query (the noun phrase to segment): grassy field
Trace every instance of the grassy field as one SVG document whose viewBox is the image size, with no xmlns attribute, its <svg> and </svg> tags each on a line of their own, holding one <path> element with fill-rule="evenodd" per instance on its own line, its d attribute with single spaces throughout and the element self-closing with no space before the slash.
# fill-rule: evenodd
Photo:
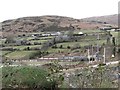
<svg viewBox="0 0 120 90">
<path fill-rule="evenodd" d="M 36 88 L 34 87 L 41 88 L 50 88 L 53 83 L 51 82 L 53 81 L 47 81 L 46 77 L 48 77 L 48 72 L 42 69 L 37 67 L 32 67 L 24 66 L 20 67 L 20 66 L 18 67 L 3 67 L 2 70 L 2 84 L 3 88 Z"/>
<path fill-rule="evenodd" d="M 76 33 L 82 32 L 85 33 L 98 33 L 103 31 L 97 30 L 78 30 L 73 33 Z"/>
<path fill-rule="evenodd" d="M 61 46 L 59 45 L 63 45 L 64 48 L 67 48 L 67 46 L 71 46 L 72 47 L 76 45 L 79 45 L 83 47 L 83 46 L 90 45 L 97 45 L 95 44 L 103 45 L 101 44 L 106 43 L 106 40 L 101 40 L 97 41 L 96 39 L 96 41 L 92 41 L 88 40 L 90 41 L 77 42 L 70 42 L 60 43 L 56 45 L 59 47 Z"/>
<path fill-rule="evenodd" d="M 2 78 L 3 87 L 12 87 L 10 88 L 16 87 L 20 87 L 18 88 L 24 87 L 28 88 L 29 87 L 36 87 L 40 88 L 51 87 L 51 86 L 56 83 L 52 81 L 54 79 L 52 78 L 48 80 L 47 78 L 49 77 L 50 73 L 46 71 L 44 66 L 44 68 L 36 67 L 24 66 L 30 64 L 35 65 L 37 64 L 45 66 L 45 64 L 52 63 L 52 61 L 38 61 L 40 62 L 34 61 L 30 61 L 31 57 L 33 57 L 33 55 L 36 59 L 37 55 L 35 54 L 40 54 L 39 50 L 22 50 L 28 47 L 33 48 L 37 47 L 41 48 L 42 45 L 26 45 L 28 46 L 22 45 L 24 46 L 8 46 L 17 49 L 21 49 L 18 51 L 3 51 L 2 54 L 9 60 L 13 59 L 24 60 L 28 59 L 28 61 L 24 62 L 22 67 L 18 66 L 19 67 L 3 67 L 2 70 L 3 75 Z M 81 86 L 85 87 L 85 88 L 90 86 L 91 87 L 98 87 L 98 86 L 103 88 L 106 87 L 116 87 L 112 81 L 110 74 L 112 74 L 113 74 L 113 70 L 112 73 L 111 73 L 111 69 L 107 69 L 102 69 L 101 67 L 98 69 L 92 69 L 94 70 L 87 68 L 89 69 L 83 70 L 82 69 L 79 71 L 77 70 L 71 73 L 74 73 L 74 75 L 71 74 L 69 78 L 68 76 L 67 79 L 69 79 L 69 83 L 66 79 L 64 80 L 65 84 L 64 83 L 65 87 L 63 88 L 66 88 L 66 81 L 68 84 L 68 88 L 70 84 L 76 85 L 79 84 L 78 87 Z M 56 57 L 61 57 L 65 55 L 67 56 L 68 54 L 71 55 L 80 55 L 84 54 L 87 55 L 87 53 L 84 53 L 84 46 L 93 45 L 102 45 L 102 44 L 107 42 L 105 34 L 102 36 L 100 36 L 100 40 L 97 40 L 97 36 L 93 35 L 88 36 L 84 36 L 81 38 L 76 42 L 75 41 L 59 43 L 56 44 L 57 48 L 49 47 L 47 51 L 48 51 L 48 54 L 46 54 L 50 57 L 49 55 L 53 55 Z M 48 41 L 46 40 L 51 40 L 49 39 L 54 37 L 49 36 L 51 37 L 45 37 L 39 38 L 43 40 L 30 40 L 34 38 L 33 37 L 29 37 L 25 38 L 27 40 L 28 40 L 33 43 L 36 42 L 43 43 Z M 84 65 L 88 63 L 84 62 L 84 63 L 79 61 L 73 62 L 62 62 L 62 61 L 57 64 L 58 65 L 62 65 L 66 67 L 65 65 L 79 65 L 77 64 Z M 75 31 L 75 33 L 81 32 L 90 34 L 97 33 L 105 33 L 98 30 L 78 30 L 80 31 Z M 112 35 L 118 39 L 118 32 L 111 32 Z M 83 48 L 72 49 L 79 46 Z M 84 84 L 87 83 L 86 85 L 82 85 L 83 83 L 83 81 L 85 81 Z M 102 83 L 100 85 L 100 83 L 102 79 Z M 62 45 L 62 48 L 59 47 Z M 14 64 L 18 63 L 16 62 L 17 63 L 12 63 Z M 70 48 L 67 47 L 70 46 Z M 51 70 L 53 69 L 51 68 L 50 68 Z M 48 71 L 52 72 L 49 70 L 48 70 Z M 56 77 L 53 78 L 56 79 Z M 24 37 L 22 38 L 24 39 Z M 54 62 L 53 64 L 55 64 Z M 102 75 L 101 73 L 102 71 Z M 58 74 L 57 72 L 56 74 Z M 109 78 L 108 76 L 109 74 Z M 65 53 L 62 53 L 63 52 Z M 93 71 L 90 71 L 91 70 Z M 103 74 L 104 73 L 106 74 Z M 83 76 L 80 76 L 81 75 Z M 58 81 L 59 83 L 59 80 Z M 89 86 L 86 86 L 87 85 Z"/>
<path fill-rule="evenodd" d="M 3 56 L 11 52 L 12 51 L 1 51 L 0 55 L 1 54 Z"/>
<path fill-rule="evenodd" d="M 46 60 L 48 61 L 43 60 L 45 61 L 38 60 L 38 61 L 33 60 L 33 61 L 26 60 L 26 61 L 21 62 L 27 65 L 34 65 L 32 66 L 40 65 L 44 65 L 52 62 L 49 60 L 50 61 Z"/>
<path fill-rule="evenodd" d="M 49 47 L 47 51 L 50 53 L 56 53 L 63 52 L 67 53 L 70 52 L 68 53 L 72 52 L 71 49 L 74 48 L 79 47 L 77 46 L 81 47 L 88 46 L 88 45 L 92 45 L 96 46 L 98 43 L 98 45 L 102 45 L 102 44 L 107 42 L 106 37 L 106 32 L 105 32 L 98 30 L 81 30 L 73 32 L 76 33 L 81 32 L 86 33 L 91 34 L 91 35 L 80 37 L 77 41 L 76 43 L 76 41 L 68 42 L 57 43 L 56 46 L 57 44 L 57 48 L 53 48 Z M 14 46 L 15 45 L 11 46 L 8 45 L 7 47 L 13 47 L 11 48 L 22 50 L 20 51 L 10 52 L 9 54 L 9 51 L 3 51 L 3 55 L 6 55 L 4 56 L 10 59 L 21 59 L 25 57 L 30 58 L 28 57 L 35 53 L 38 51 L 32 51 L 34 50 L 28 51 L 24 51 L 25 48 L 29 47 L 30 49 L 33 48 L 41 48 L 42 45 L 30 45 Z M 42 37 L 38 38 L 43 40 L 30 40 L 33 39 L 32 35 L 31 37 L 27 37 L 26 38 L 28 41 L 29 39 L 32 44 L 34 44 L 34 42 L 43 43 L 49 41 L 47 40 L 51 40 L 49 39 L 54 37 L 52 36 L 46 37 Z M 116 40 L 120 39 L 118 37 L 118 32 L 109 32 L 118 39 L 116 39 Z M 95 35 L 99 33 L 101 33 L 103 34 L 99 36 L 100 38 L 100 40 L 97 40 L 97 35 Z M 68 49 L 68 46 L 70 46 L 70 49 Z M 59 47 L 62 45 L 62 48 Z M 24 39 L 25 37 L 21 37 Z M 117 43 L 119 42 L 118 40 Z"/>
<path fill-rule="evenodd" d="M 62 49 L 58 48 L 58 49 L 49 48 L 47 51 L 50 53 L 58 53 L 59 51 L 62 52 L 70 52 L 72 50 L 68 49 Z"/>
<path fill-rule="evenodd" d="M 30 57 L 31 56 L 35 54 L 36 53 L 38 52 L 36 51 L 16 51 L 12 52 L 6 55 L 5 57 L 11 59 L 20 59 L 24 58 L 29 59 Z"/>
<path fill-rule="evenodd" d="M 21 45 L 23 46 L 9 46 L 15 49 L 19 49 L 22 50 L 28 47 L 31 48 L 35 48 L 36 47 L 40 48 L 42 46 L 40 45 L 23 45 L 25 46 Z"/>
<path fill-rule="evenodd" d="M 118 33 L 119 35 L 120 33 L 116 32 L 110 32 L 113 36 L 117 38 L 118 37 Z"/>
<path fill-rule="evenodd" d="M 61 52 L 68 53 L 75 52 L 70 50 L 73 48 L 78 47 L 80 47 L 78 46 L 82 47 L 90 45 L 98 45 L 96 44 L 101 45 L 104 43 L 106 43 L 106 40 L 98 40 L 100 41 L 96 40 L 92 40 L 94 41 L 86 40 L 88 41 L 84 40 L 80 42 L 67 42 L 55 44 L 57 45 L 57 48 L 52 48 L 50 47 L 47 51 L 50 53 L 57 53 Z M 70 49 L 68 49 L 68 46 L 70 46 Z M 81 50 L 83 49 L 79 49 L 79 53 Z M 62 48 L 59 47 L 62 45 Z M 75 51 L 76 51 L 76 50 L 75 49 Z"/>
<path fill-rule="evenodd" d="M 120 45 L 120 32 L 110 32 L 116 39 L 117 45 Z"/>
<path fill-rule="evenodd" d="M 5 41 L 7 39 L 1 39 L 0 41 L 0 45 L 2 45 Z"/>
<path fill-rule="evenodd" d="M 47 41 L 48 40 L 32 40 L 30 41 L 33 45 L 35 43 L 33 42 L 43 43 Z"/>
</svg>

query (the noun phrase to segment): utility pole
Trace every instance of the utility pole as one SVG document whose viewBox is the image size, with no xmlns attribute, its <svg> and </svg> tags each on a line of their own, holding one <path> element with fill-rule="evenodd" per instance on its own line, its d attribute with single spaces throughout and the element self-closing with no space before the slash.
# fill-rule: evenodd
<svg viewBox="0 0 120 90">
<path fill-rule="evenodd" d="M 92 62 L 93 60 L 93 44 L 92 46 Z"/>
<path fill-rule="evenodd" d="M 88 54 L 89 64 L 90 62 L 90 52 L 88 47 Z"/>
<path fill-rule="evenodd" d="M 99 34 L 98 32 L 97 39 L 97 40 L 101 39 L 99 38 Z"/>
<path fill-rule="evenodd" d="M 104 46 L 104 63 L 103 61 L 104 65 L 106 63 L 105 58 L 106 57 L 105 54 L 106 50 Z"/>
<path fill-rule="evenodd" d="M 99 33 L 97 36 L 98 43 L 97 44 L 97 52 L 99 52 L 99 45 L 98 45 L 100 38 L 99 37 Z"/>
<path fill-rule="evenodd" d="M 98 45 L 100 38 L 99 37 L 99 33 L 97 36 L 98 43 L 97 44 L 97 52 L 99 52 L 99 45 Z"/>
</svg>

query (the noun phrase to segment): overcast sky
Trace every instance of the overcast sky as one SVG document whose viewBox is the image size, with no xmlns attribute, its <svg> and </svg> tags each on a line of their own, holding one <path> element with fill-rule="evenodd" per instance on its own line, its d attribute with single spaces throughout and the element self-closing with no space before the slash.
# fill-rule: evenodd
<svg viewBox="0 0 120 90">
<path fill-rule="evenodd" d="M 0 0 L 0 22 L 8 19 L 21 18 L 19 17 L 34 16 L 49 15 L 53 15 L 66 16 L 76 18 L 78 19 L 87 17 L 98 16 L 108 15 L 113 14 L 117 14 L 118 12 L 118 1 L 120 0 Z"/>
</svg>

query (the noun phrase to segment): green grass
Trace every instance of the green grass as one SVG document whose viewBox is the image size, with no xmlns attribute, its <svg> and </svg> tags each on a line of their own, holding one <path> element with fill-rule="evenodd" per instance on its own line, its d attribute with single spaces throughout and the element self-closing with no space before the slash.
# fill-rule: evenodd
<svg viewBox="0 0 120 90">
<path fill-rule="evenodd" d="M 28 47 L 32 48 L 39 47 L 40 49 L 41 45 L 26 45 L 22 46 L 9 46 L 15 49 L 19 49 L 22 50 Z"/>
<path fill-rule="evenodd" d="M 21 58 L 29 59 L 31 55 L 36 53 L 38 51 L 15 51 L 6 55 L 5 56 L 6 58 L 11 59 L 23 59 Z"/>
<path fill-rule="evenodd" d="M 1 51 L 0 55 L 1 53 L 2 55 L 2 56 L 7 54 L 11 52 L 12 51 Z"/>
<path fill-rule="evenodd" d="M 83 41 L 88 40 L 97 40 L 97 38 L 98 36 L 94 36 L 92 35 L 90 36 L 86 36 L 81 38 L 80 40 L 85 40 Z M 106 35 L 99 35 L 99 37 L 100 40 L 105 40 L 106 39 Z"/>
<path fill-rule="evenodd" d="M 106 43 L 106 40 L 98 40 L 100 41 L 97 40 L 95 41 L 88 41 L 76 42 L 69 42 L 61 43 L 57 44 L 58 48 L 60 45 L 63 45 L 63 49 L 65 47 L 66 49 L 68 45 L 74 47 L 72 46 L 78 45 L 83 46 L 81 47 L 88 45 L 95 45 L 96 44 L 103 45 L 101 44 Z"/>
<path fill-rule="evenodd" d="M 49 47 L 48 52 L 53 53 L 60 52 L 58 51 L 62 52 L 60 51 L 65 52 L 71 52 L 71 50 L 66 48 L 69 46 L 72 48 L 76 46 L 80 46 L 83 47 L 89 45 L 98 45 L 96 44 L 101 45 L 104 43 L 106 43 L 106 40 L 102 40 L 96 41 L 98 40 L 95 41 L 89 41 L 75 42 L 66 42 L 57 44 L 57 46 L 58 48 L 53 49 L 55 48 L 50 48 Z M 61 48 L 63 49 L 59 48 L 62 44 L 63 48 Z"/>
<path fill-rule="evenodd" d="M 37 65 L 35 64 L 43 65 L 51 63 L 51 61 L 37 61 L 37 62 L 33 60 L 34 61 L 30 61 L 28 60 L 23 62 L 25 63 L 23 64 L 29 65 L 27 64 Z"/>
<path fill-rule="evenodd" d="M 1 39 L 0 41 L 0 45 L 5 43 L 5 40 L 7 39 Z"/>
<path fill-rule="evenodd" d="M 70 52 L 72 50 L 68 49 L 64 49 L 56 48 L 58 49 L 49 48 L 47 51 L 50 53 L 58 53 L 59 51 L 62 52 Z"/>
<path fill-rule="evenodd" d="M 33 42 L 43 43 L 47 41 L 48 40 L 32 40 L 30 41 L 33 45 L 35 43 Z"/>
<path fill-rule="evenodd" d="M 82 32 L 85 33 L 97 33 L 102 32 L 102 31 L 95 29 L 97 30 L 78 30 L 73 33 L 77 33 Z"/>
<path fill-rule="evenodd" d="M 117 44 L 118 45 L 120 45 L 120 32 L 109 32 L 116 38 Z"/>
<path fill-rule="evenodd" d="M 83 40 L 79 42 L 67 42 L 55 44 L 57 45 L 57 48 L 49 48 L 48 51 L 50 53 L 58 53 L 59 51 L 62 52 L 71 52 L 71 49 L 66 48 L 69 46 L 71 47 L 71 48 L 79 46 L 82 47 L 90 45 L 98 45 L 96 44 L 101 45 L 104 43 L 106 43 L 106 40 L 98 40 L 100 41 L 96 40 L 91 40 L 93 41 L 88 40 L 84 39 L 86 40 Z M 62 44 L 63 48 L 59 48 Z"/>
<path fill-rule="evenodd" d="M 49 36 L 47 37 L 42 37 L 39 39 L 47 39 L 51 38 L 51 39 L 55 36 Z"/>
<path fill-rule="evenodd" d="M 2 82 L 3 87 L 8 88 L 14 88 L 16 86 L 20 88 L 24 88 L 26 87 L 31 88 L 29 87 L 33 88 L 36 87 L 36 86 L 40 88 L 40 87 L 42 88 L 46 87 L 50 87 L 52 84 L 52 82 L 51 81 L 47 81 L 46 77 L 48 76 L 48 72 L 42 69 L 37 67 L 32 67 L 24 66 L 20 67 L 20 66 L 18 67 L 3 67 L 2 70 L 2 76 L 3 74 L 2 79 L 3 79 Z"/>
<path fill-rule="evenodd" d="M 54 37 L 52 36 L 48 36 L 50 37 L 40 37 L 37 39 L 45 40 L 46 39 L 50 39 Z M 33 37 L 29 37 L 25 38 L 28 40 L 35 39 Z"/>
<path fill-rule="evenodd" d="M 110 32 L 114 37 L 118 38 L 118 34 L 120 34 L 120 33 L 116 32 Z"/>
</svg>

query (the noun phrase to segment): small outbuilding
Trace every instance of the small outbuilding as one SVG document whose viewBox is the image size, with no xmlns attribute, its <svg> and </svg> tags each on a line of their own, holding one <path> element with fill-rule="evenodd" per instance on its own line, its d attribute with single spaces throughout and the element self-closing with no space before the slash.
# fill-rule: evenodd
<svg viewBox="0 0 120 90">
<path fill-rule="evenodd" d="M 79 33 L 72 35 L 75 36 L 83 36 L 85 34 L 83 32 L 79 32 Z"/>
</svg>

